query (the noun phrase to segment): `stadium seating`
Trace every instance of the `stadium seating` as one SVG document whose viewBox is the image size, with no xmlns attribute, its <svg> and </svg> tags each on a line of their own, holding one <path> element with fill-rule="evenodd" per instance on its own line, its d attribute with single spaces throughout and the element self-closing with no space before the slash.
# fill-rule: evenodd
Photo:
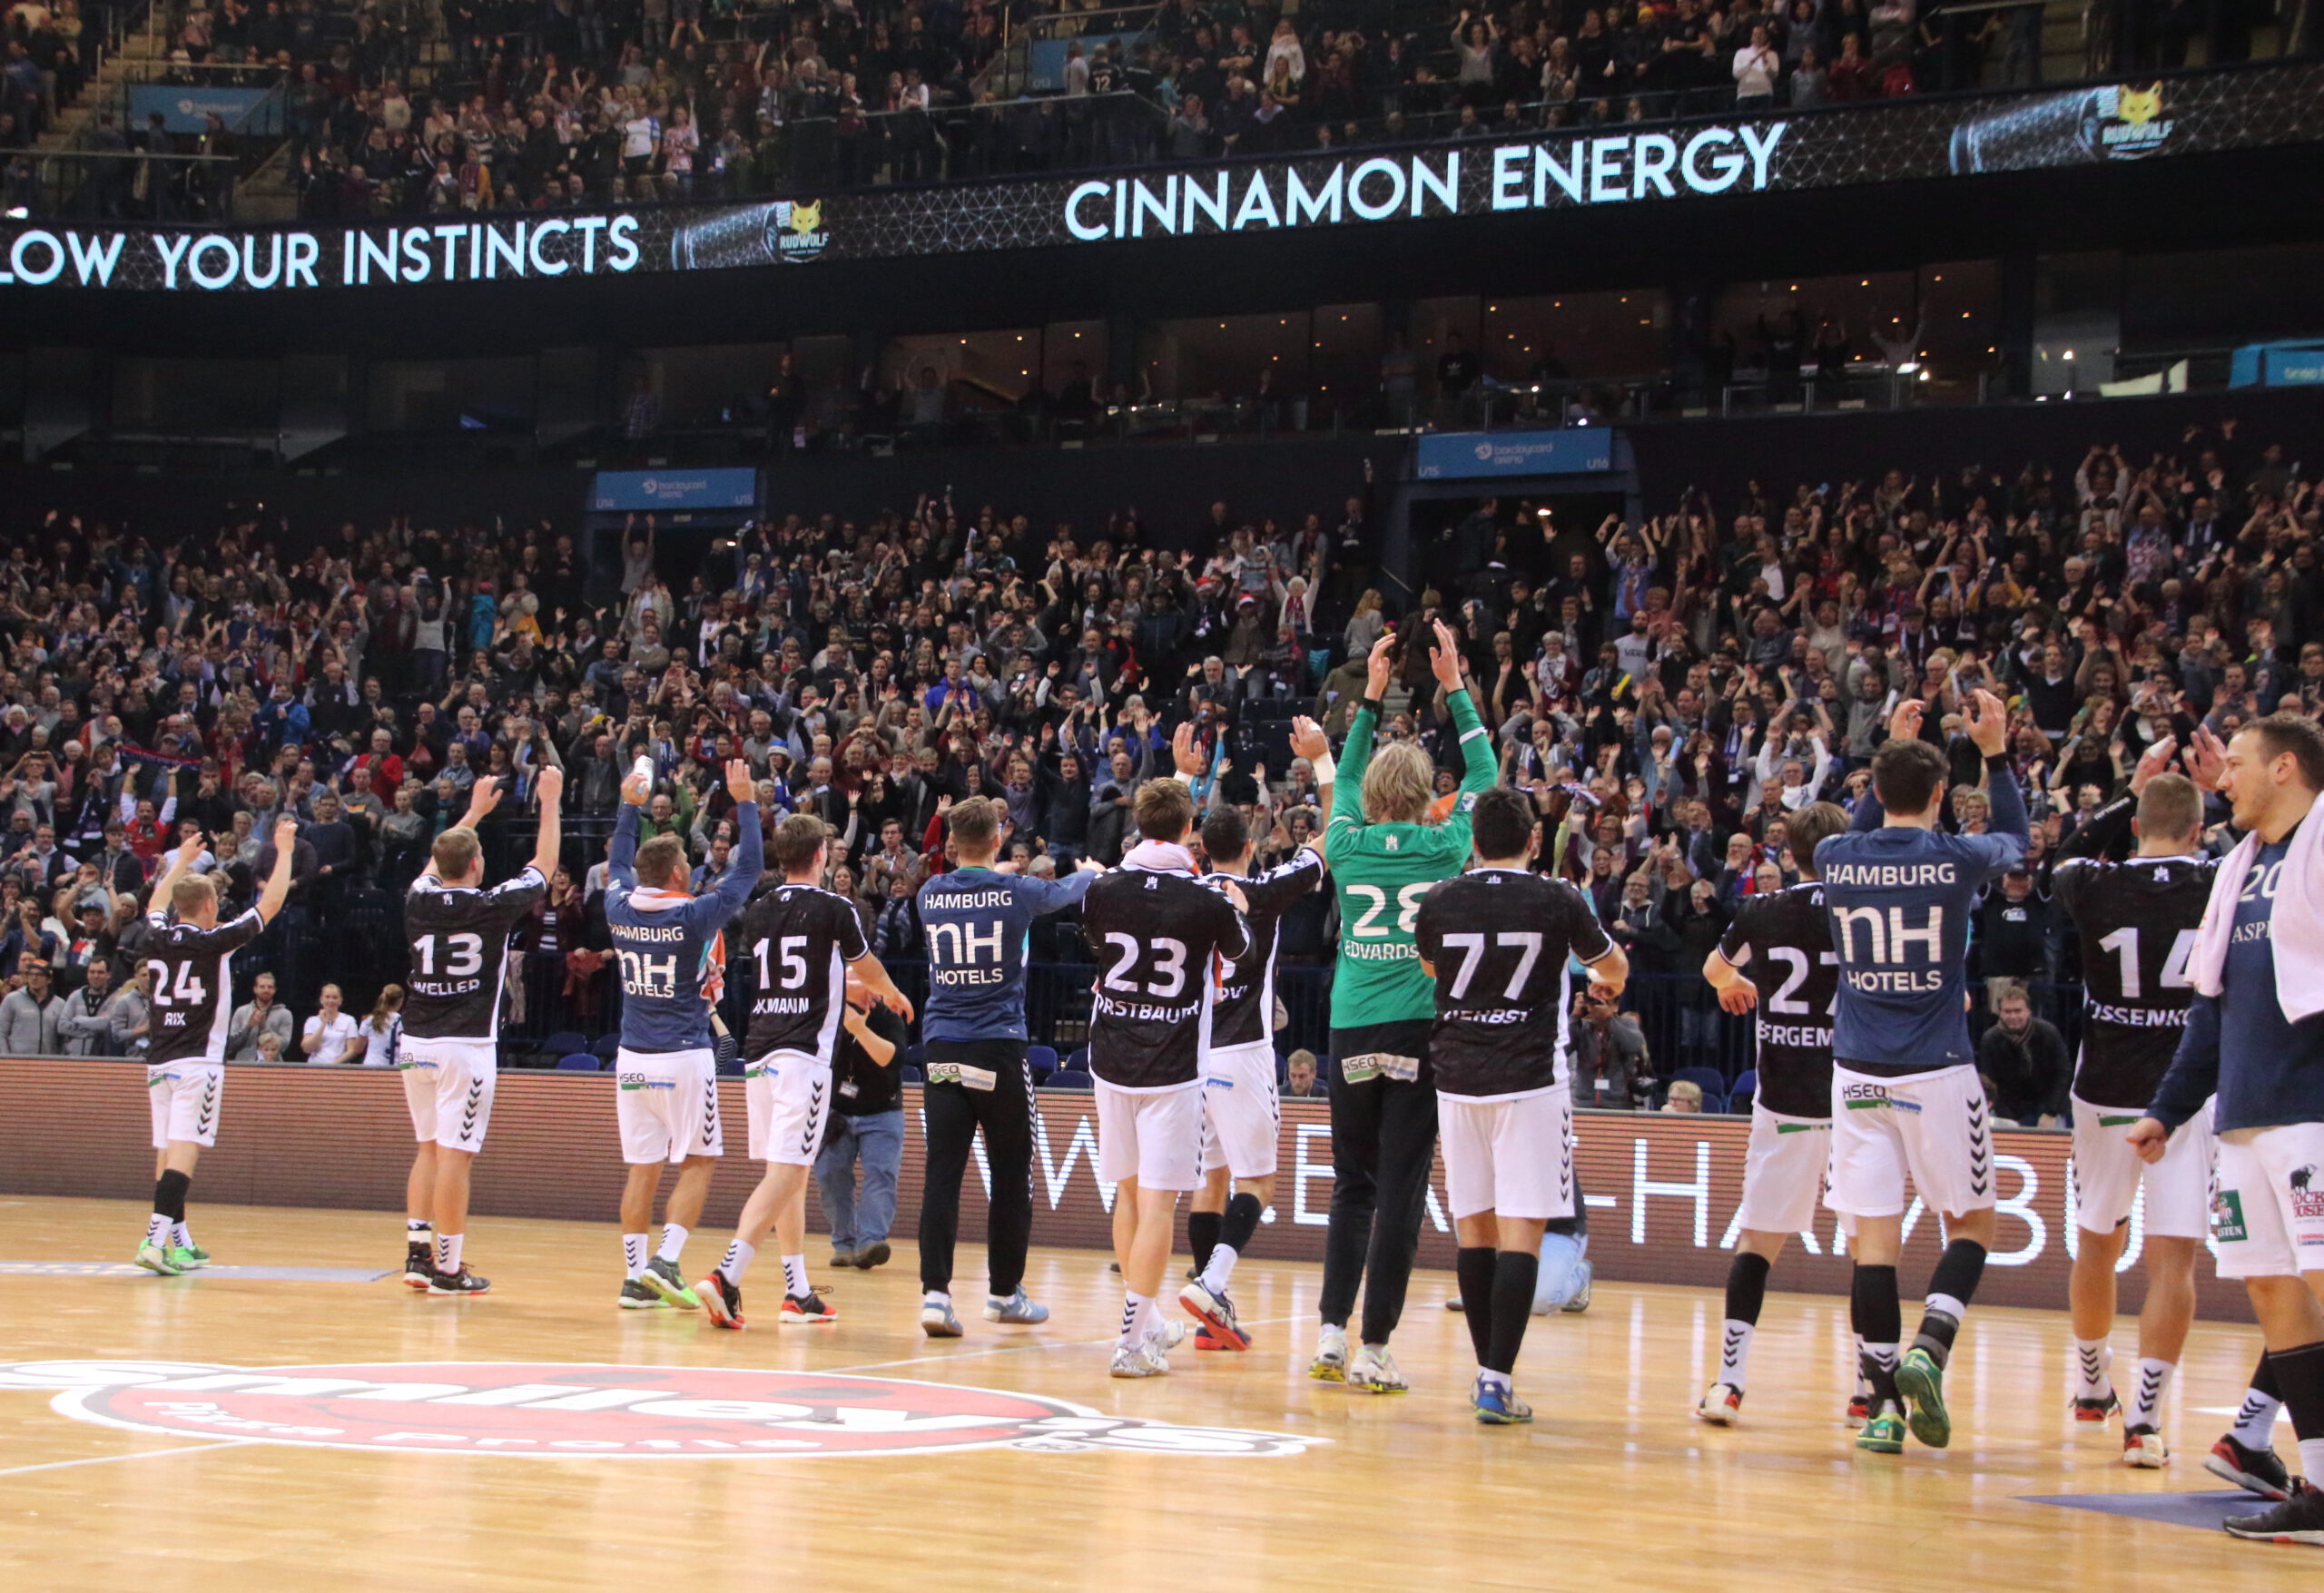
<svg viewBox="0 0 2324 1593">
<path fill-rule="evenodd" d="M 600 1061 L 594 1054 L 585 1050 L 580 1050 L 563 1055 L 556 1061 L 555 1067 L 557 1071 L 596 1073 L 602 1070 Z"/>
</svg>

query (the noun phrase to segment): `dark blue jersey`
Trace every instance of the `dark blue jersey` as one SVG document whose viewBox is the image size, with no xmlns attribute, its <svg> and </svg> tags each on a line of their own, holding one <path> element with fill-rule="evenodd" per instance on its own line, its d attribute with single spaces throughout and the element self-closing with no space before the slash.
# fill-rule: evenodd
<svg viewBox="0 0 2324 1593">
<path fill-rule="evenodd" d="M 2297 826 L 2278 843 L 2261 845 L 2240 889 L 2218 998 L 2197 997 L 2190 1011 L 2188 1028 L 2150 1112 L 2173 1129 L 2199 1111 L 2204 1099 L 2216 1090 L 2215 1126 L 2219 1132 L 2324 1121 L 2324 1014 L 2291 1023 L 2283 1014 L 2276 978 L 2272 924 L 2277 882 Z"/>
<path fill-rule="evenodd" d="M 661 889 L 640 890 L 634 870 L 639 809 L 622 804 L 609 851 L 606 912 L 623 987 L 620 1045 L 634 1052 L 657 1053 L 709 1048 L 713 1043 L 709 1019 L 723 969 L 722 929 L 744 905 L 762 874 L 762 837 L 755 801 L 739 804 L 734 817 L 738 838 L 727 869 L 700 897 Z"/>
<path fill-rule="evenodd" d="M 1026 949 L 1032 919 L 1078 904 L 1097 875 L 1078 872 L 1060 881 L 1000 874 L 987 868 L 965 868 L 927 879 L 918 891 L 917 905 L 928 949 L 929 978 L 922 1031 L 926 1041 L 1027 1040 L 1025 1012 Z"/>
<path fill-rule="evenodd" d="M 1971 917 L 1984 885 L 2022 861 L 2027 821 L 2015 781 L 2004 771 L 1989 782 L 1993 834 L 1949 835 L 1914 827 L 1881 827 L 1884 816 L 1876 798 L 1866 792 L 1850 832 L 1825 839 L 1814 854 L 1841 969 L 1832 1051 L 1838 1065 L 1894 1075 L 1974 1064 L 1965 1020 L 1965 960 Z"/>
</svg>

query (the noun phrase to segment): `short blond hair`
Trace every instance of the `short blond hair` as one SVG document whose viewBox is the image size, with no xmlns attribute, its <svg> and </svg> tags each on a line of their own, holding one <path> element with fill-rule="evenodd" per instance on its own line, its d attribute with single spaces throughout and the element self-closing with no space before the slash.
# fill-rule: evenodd
<svg viewBox="0 0 2324 1593">
<path fill-rule="evenodd" d="M 473 828 L 463 825 L 448 829 L 436 839 L 431 849 L 431 860 L 438 878 L 451 880 L 464 876 L 477 862 L 480 855 L 480 841 Z"/>
<path fill-rule="evenodd" d="M 1140 834 L 1150 841 L 1176 842 L 1183 839 L 1193 819 L 1194 804 L 1190 789 L 1179 779 L 1165 777 L 1150 781 L 1138 790 L 1133 802 L 1133 813 Z"/>
<path fill-rule="evenodd" d="M 1393 742 L 1377 749 L 1364 770 L 1361 793 L 1364 816 L 1367 822 L 1424 822 L 1435 797 L 1433 764 L 1426 752 L 1410 742 Z"/>
<path fill-rule="evenodd" d="M 182 917 L 199 912 L 203 907 L 216 902 L 216 891 L 212 881 L 205 875 L 190 874 L 176 880 L 172 891 L 172 903 Z"/>
</svg>

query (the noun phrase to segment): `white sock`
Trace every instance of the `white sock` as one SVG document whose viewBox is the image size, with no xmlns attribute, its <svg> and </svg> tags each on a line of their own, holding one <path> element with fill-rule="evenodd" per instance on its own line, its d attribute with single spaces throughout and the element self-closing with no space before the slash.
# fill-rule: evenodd
<svg viewBox="0 0 2324 1593">
<path fill-rule="evenodd" d="M 2125 1425 L 2133 1426 L 2159 1427 L 2158 1412 L 2177 1367 L 2171 1362 L 2142 1357 L 2139 1364 L 2139 1375 Z"/>
<path fill-rule="evenodd" d="M 432 1226 L 430 1222 L 424 1220 L 407 1220 L 407 1243 L 411 1244 L 428 1244 L 432 1246 Z"/>
<path fill-rule="evenodd" d="M 1739 1391 L 1744 1388 L 1749 1350 L 1756 1330 L 1756 1324 L 1728 1318 L 1724 1323 L 1718 1381 Z"/>
<path fill-rule="evenodd" d="M 172 1221 L 164 1214 L 155 1213 L 150 1216 L 145 1243 L 158 1247 L 165 1246 Z"/>
<path fill-rule="evenodd" d="M 812 1293 L 804 1254 L 784 1254 L 782 1259 L 787 1293 L 794 1297 L 804 1297 Z"/>
<path fill-rule="evenodd" d="M 2300 1439 L 2298 1442 L 2302 1477 L 2324 1476 L 2324 1439 Z"/>
<path fill-rule="evenodd" d="M 2074 1343 L 2074 1362 L 2078 1399 L 2103 1399 L 2110 1388 L 2111 1346 L 2106 1340 L 2088 1341 L 2075 1339 Z"/>
<path fill-rule="evenodd" d="M 457 1273 L 460 1267 L 464 1234 L 446 1234 L 438 1233 L 435 1236 L 438 1272 L 448 1273 Z"/>
<path fill-rule="evenodd" d="M 950 1302 L 950 1294 L 944 1292 L 931 1290 L 923 1292 L 923 1306 L 948 1306 Z"/>
<path fill-rule="evenodd" d="M 1201 1283 L 1214 1295 L 1223 1294 L 1228 1286 L 1234 1268 L 1239 1257 L 1235 1247 L 1220 1243 L 1214 1245 L 1212 1254 L 1202 1272 Z"/>
<path fill-rule="evenodd" d="M 188 1225 L 182 1220 L 172 1223 L 171 1229 L 171 1242 L 173 1245 L 188 1248 L 192 1247 L 192 1238 Z"/>
<path fill-rule="evenodd" d="M 621 1235 L 627 1279 L 634 1280 L 639 1278 L 645 1268 L 647 1257 L 650 1236 L 645 1233 L 625 1234 Z"/>
<path fill-rule="evenodd" d="M 1927 1313 L 1945 1314 L 1957 1324 L 1964 1320 L 1968 1308 L 1966 1303 L 1949 1295 L 1933 1293 L 1925 1298 L 1925 1308 Z"/>
<path fill-rule="evenodd" d="M 755 1247 L 737 1238 L 731 1243 L 717 1269 L 730 1283 L 739 1285 L 755 1253 Z"/>
<path fill-rule="evenodd" d="M 1150 1297 L 1132 1293 L 1126 1293 L 1119 1335 L 1120 1345 L 1128 1346 L 1137 1344 L 1142 1339 L 1145 1313 L 1153 1304 Z"/>
<path fill-rule="evenodd" d="M 2230 1435 L 2239 1442 L 2250 1449 L 2266 1450 L 2271 1448 L 2273 1425 L 2282 1404 L 2280 1400 L 2255 1390 L 2247 1390 L 2247 1393 L 2240 1409 Z"/>
<path fill-rule="evenodd" d="M 1854 1365 L 1854 1392 L 1860 1394 L 1867 1392 L 1869 1385 L 1863 1372 L 1863 1358 L 1866 1349 L 1866 1342 L 1861 1334 L 1853 1334 L 1853 1342 L 1856 1356 Z"/>
<path fill-rule="evenodd" d="M 1511 1375 L 1480 1365 L 1476 1375 L 1481 1382 L 1508 1391 L 1512 1386 Z"/>
<path fill-rule="evenodd" d="M 688 1229 L 675 1224 L 665 1224 L 661 1244 L 655 1254 L 658 1259 L 675 1264 L 679 1260 L 689 1233 Z"/>
</svg>

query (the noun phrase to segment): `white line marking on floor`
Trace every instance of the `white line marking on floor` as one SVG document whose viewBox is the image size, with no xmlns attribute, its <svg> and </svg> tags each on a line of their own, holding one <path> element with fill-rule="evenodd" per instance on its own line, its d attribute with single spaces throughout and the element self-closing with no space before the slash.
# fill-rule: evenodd
<svg viewBox="0 0 2324 1593">
<path fill-rule="evenodd" d="M 0 1470 L 0 1477 L 4 1477 L 172 1454 L 204 1452 L 233 1447 L 245 1447 L 263 1441 L 245 1439 L 241 1440 L 228 1440 L 162 1450 L 142 1450 L 114 1455 L 94 1457 Z"/>
</svg>

